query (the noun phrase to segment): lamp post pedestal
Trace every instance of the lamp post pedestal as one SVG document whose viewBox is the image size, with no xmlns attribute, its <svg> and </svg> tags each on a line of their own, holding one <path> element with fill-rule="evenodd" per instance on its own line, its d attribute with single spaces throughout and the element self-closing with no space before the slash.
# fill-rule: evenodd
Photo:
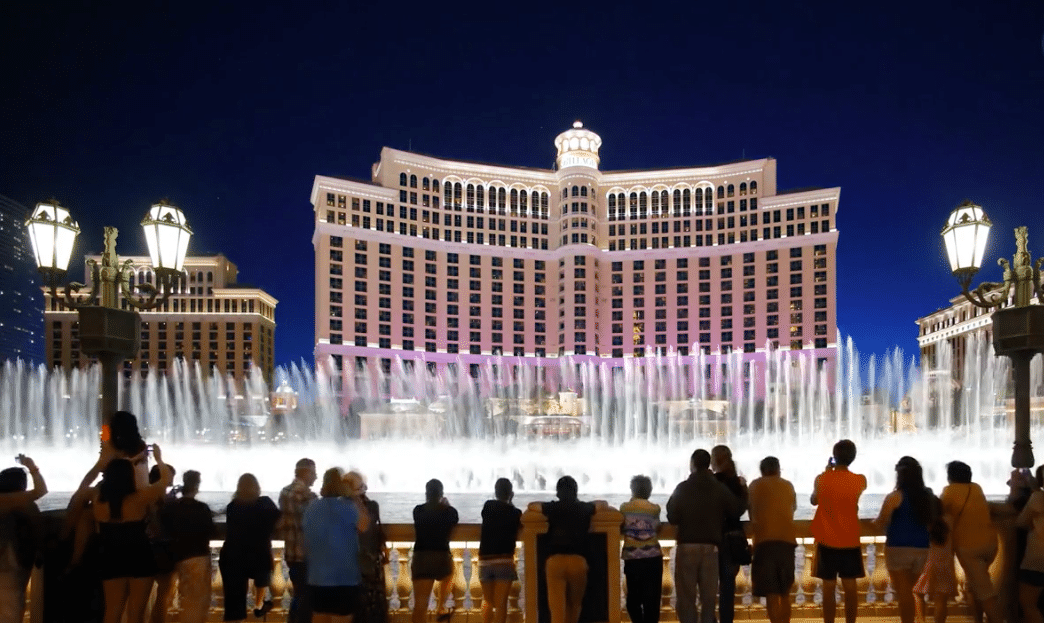
<svg viewBox="0 0 1044 623">
<path fill-rule="evenodd" d="M 80 341 L 82 351 L 86 354 L 97 357 L 102 366 L 101 381 L 101 408 L 100 412 L 103 426 L 107 426 L 114 412 L 118 409 L 119 393 L 119 374 L 125 360 L 136 356 L 140 346 L 140 315 L 136 312 L 109 307 L 85 306 L 78 309 Z"/>
<path fill-rule="evenodd" d="M 994 351 L 997 356 L 1007 356 L 1012 360 L 1015 397 L 1014 421 L 1015 425 L 1015 440 L 1012 458 L 1012 466 L 1018 468 L 1033 468 L 1035 462 L 1030 437 L 1030 365 L 1034 356 L 1044 351 L 1044 305 L 1027 305 L 1019 307 L 1010 307 L 997 310 L 992 315 Z"/>
</svg>

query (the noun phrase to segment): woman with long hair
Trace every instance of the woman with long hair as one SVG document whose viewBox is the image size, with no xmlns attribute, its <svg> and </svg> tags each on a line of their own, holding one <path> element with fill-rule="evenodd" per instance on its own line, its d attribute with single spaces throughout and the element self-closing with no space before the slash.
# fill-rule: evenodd
<svg viewBox="0 0 1044 623">
<path fill-rule="evenodd" d="M 716 445 L 711 450 L 711 468 L 716 479 L 727 487 L 739 502 L 738 513 L 725 517 L 723 524 L 722 546 L 718 548 L 719 590 L 719 623 L 732 623 L 734 619 L 736 579 L 740 566 L 734 559 L 729 546 L 731 538 L 736 538 L 736 533 L 745 537 L 740 519 L 747 509 L 748 501 L 748 490 L 745 480 L 738 475 L 732 456 L 731 450 L 725 445 Z"/>
<path fill-rule="evenodd" d="M 886 532 L 885 562 L 898 603 L 901 623 L 913 623 L 916 617 L 915 600 L 921 599 L 912 592 L 924 569 L 929 556 L 930 538 L 929 530 L 935 515 L 935 496 L 924 484 L 922 467 L 914 457 L 903 456 L 896 465 L 896 487 L 884 500 L 874 525 Z"/>
<path fill-rule="evenodd" d="M 157 465 L 161 466 L 161 477 L 153 484 L 140 489 L 136 484 L 135 467 L 129 459 L 121 458 L 112 459 L 102 472 L 102 481 L 90 494 L 92 513 L 97 527 L 105 607 L 104 623 L 120 623 L 125 613 L 128 623 L 142 623 L 155 570 L 152 548 L 146 529 L 146 516 L 150 505 L 161 497 L 170 483 L 170 472 L 164 468 L 161 451 L 158 445 L 153 444 L 152 453 Z"/>
<path fill-rule="evenodd" d="M 413 511 L 416 538 L 411 569 L 414 591 L 414 607 L 412 613 L 412 623 L 425 623 L 430 597 L 437 581 L 438 589 L 435 593 L 439 621 L 449 621 L 454 609 L 445 609 L 444 604 L 451 588 L 453 576 L 453 560 L 449 546 L 450 533 L 460 520 L 457 511 L 445 498 L 442 482 L 432 478 L 426 484 L 425 503 L 415 507 Z"/>
<path fill-rule="evenodd" d="M 1019 588 L 1019 600 L 1022 610 L 1023 621 L 1030 623 L 1044 623 L 1044 618 L 1039 607 L 1039 602 L 1044 586 L 1044 464 L 1036 469 L 1032 492 L 1028 501 L 1018 517 L 1018 525 L 1029 529 L 1025 553 L 1018 572 Z"/>
<path fill-rule="evenodd" d="M 252 473 L 244 473 L 238 480 L 236 492 L 226 508 L 226 537 L 219 554 L 219 568 L 222 576 L 224 596 L 224 621 L 244 621 L 247 617 L 247 595 L 249 581 L 253 581 L 255 602 L 254 615 L 259 618 L 265 616 L 273 607 L 272 600 L 264 600 L 265 592 L 270 583 L 273 564 L 272 549 L 272 532 L 280 516 L 280 510 L 268 496 L 262 496 L 258 480 Z"/>
<path fill-rule="evenodd" d="M 47 493 L 43 477 L 32 459 L 20 454 L 15 458 L 24 467 L 12 467 L 0 471 L 0 621 L 23 621 L 26 591 L 34 562 L 38 553 L 38 534 L 39 510 L 35 501 Z M 26 468 L 33 480 L 33 490 L 27 491 Z"/>
</svg>

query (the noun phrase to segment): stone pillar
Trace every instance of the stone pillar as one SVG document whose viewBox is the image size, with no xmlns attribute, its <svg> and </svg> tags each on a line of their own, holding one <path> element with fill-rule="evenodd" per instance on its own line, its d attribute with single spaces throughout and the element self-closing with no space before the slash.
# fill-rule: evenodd
<svg viewBox="0 0 1044 623">
<path fill-rule="evenodd" d="M 588 562 L 589 567 L 588 584 L 580 619 L 582 623 L 621 623 L 621 576 L 620 553 L 622 514 L 612 507 L 595 513 L 591 521 Z M 525 564 L 524 577 L 525 602 L 524 623 L 551 623 L 546 608 L 546 588 L 544 584 L 544 563 L 547 556 L 546 535 L 548 528 L 547 519 L 540 512 L 528 511 L 522 515 L 522 539 Z"/>
</svg>

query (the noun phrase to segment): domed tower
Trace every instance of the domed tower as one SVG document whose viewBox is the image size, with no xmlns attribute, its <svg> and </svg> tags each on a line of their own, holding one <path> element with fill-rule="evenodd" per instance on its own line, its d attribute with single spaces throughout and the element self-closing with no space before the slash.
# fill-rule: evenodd
<svg viewBox="0 0 1044 623">
<path fill-rule="evenodd" d="M 577 120 L 571 129 L 556 136 L 558 191 L 552 216 L 553 237 L 555 248 L 569 247 L 569 251 L 559 261 L 559 272 L 566 277 L 560 285 L 558 303 L 560 311 L 558 333 L 559 355 L 599 355 L 597 312 L 601 303 L 598 290 L 599 224 L 602 212 L 599 199 L 601 175 L 598 169 L 601 138 Z"/>
</svg>

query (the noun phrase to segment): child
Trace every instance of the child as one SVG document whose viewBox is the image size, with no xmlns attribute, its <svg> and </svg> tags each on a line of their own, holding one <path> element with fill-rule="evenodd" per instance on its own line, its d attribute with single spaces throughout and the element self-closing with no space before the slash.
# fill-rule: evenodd
<svg viewBox="0 0 1044 623">
<path fill-rule="evenodd" d="M 954 556 L 950 540 L 950 525 L 946 516 L 938 515 L 929 526 L 930 545 L 926 564 L 923 572 L 913 588 L 915 596 L 915 610 L 918 623 L 924 623 L 924 597 L 931 594 L 934 604 L 934 619 L 936 623 L 945 623 L 947 616 L 948 599 L 956 597 L 957 586 L 954 563 Z"/>
</svg>

